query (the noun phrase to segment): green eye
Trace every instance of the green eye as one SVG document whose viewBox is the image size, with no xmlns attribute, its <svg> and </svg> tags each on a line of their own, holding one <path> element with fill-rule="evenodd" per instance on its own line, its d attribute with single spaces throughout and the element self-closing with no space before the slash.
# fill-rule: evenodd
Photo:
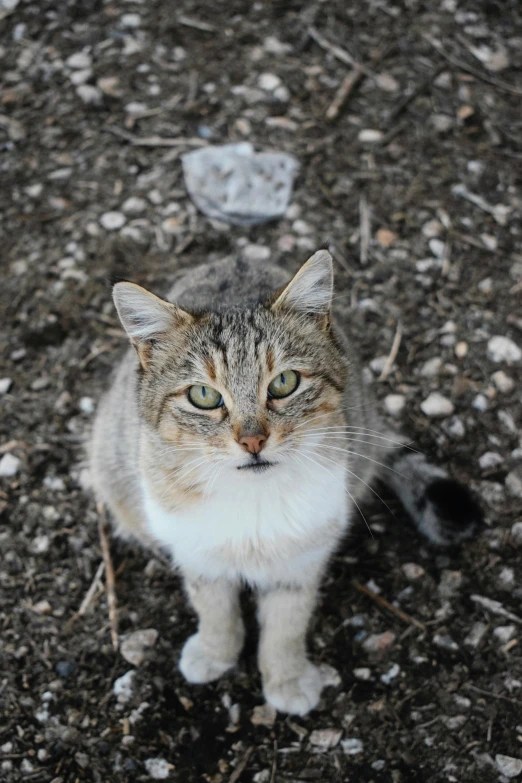
<svg viewBox="0 0 522 783">
<path fill-rule="evenodd" d="M 211 387 L 203 385 L 192 385 L 188 391 L 188 397 L 191 403 L 196 407 L 202 409 L 214 409 L 223 404 L 223 400 L 221 394 L 216 390 Z"/>
<path fill-rule="evenodd" d="M 268 387 L 268 395 L 272 398 L 283 398 L 288 396 L 296 390 L 299 384 L 300 376 L 294 370 L 285 370 L 272 380 Z"/>
</svg>

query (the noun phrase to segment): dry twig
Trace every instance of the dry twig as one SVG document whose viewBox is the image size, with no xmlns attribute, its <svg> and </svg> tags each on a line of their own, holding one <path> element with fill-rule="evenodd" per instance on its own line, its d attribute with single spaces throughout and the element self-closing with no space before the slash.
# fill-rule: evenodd
<svg viewBox="0 0 522 783">
<path fill-rule="evenodd" d="M 398 353 L 402 338 L 402 327 L 399 321 L 389 355 L 386 360 L 385 364 L 378 380 L 382 381 L 386 379 L 390 372 Z"/>
<path fill-rule="evenodd" d="M 97 503 L 99 539 L 102 551 L 106 574 L 106 586 L 111 638 L 114 651 L 118 651 L 118 628 L 117 605 L 115 589 L 115 578 L 108 537 L 106 529 L 106 520 L 105 509 L 102 503 Z"/>
<path fill-rule="evenodd" d="M 379 607 L 387 610 L 406 623 L 414 626 L 420 630 L 426 631 L 425 626 L 421 622 L 394 606 L 385 599 L 366 586 L 361 584 L 354 579 L 352 583 L 358 591 L 371 598 Z"/>
<path fill-rule="evenodd" d="M 363 67 L 358 63 L 349 74 L 344 79 L 336 93 L 336 94 L 326 113 L 326 118 L 331 121 L 336 119 L 347 100 L 354 89 L 360 82 L 364 75 Z"/>
<path fill-rule="evenodd" d="M 254 750 L 254 746 L 250 746 L 247 750 L 244 755 L 238 763 L 231 776 L 228 783 L 237 783 L 241 775 L 245 769 L 252 754 Z"/>
<path fill-rule="evenodd" d="M 102 560 L 99 565 L 95 575 L 89 588 L 79 608 L 66 623 L 66 628 L 69 629 L 78 618 L 86 614 L 93 600 L 95 595 L 100 587 L 103 591 L 103 586 L 101 586 L 101 578 L 105 569 L 105 562 Z"/>
<path fill-rule="evenodd" d="M 363 194 L 360 198 L 359 206 L 360 218 L 360 262 L 362 266 L 366 266 L 368 262 L 368 255 L 370 240 L 371 229 L 370 224 L 370 212 L 366 197 Z"/>
<path fill-rule="evenodd" d="M 517 96 L 522 96 L 522 90 L 515 87 L 503 81 L 495 79 L 474 68 L 466 63 L 454 57 L 447 52 L 439 42 L 427 34 L 423 34 L 423 38 L 429 42 L 437 52 L 443 56 L 449 63 L 463 71 L 468 73 L 478 79 L 493 86 L 497 89 Z"/>
</svg>

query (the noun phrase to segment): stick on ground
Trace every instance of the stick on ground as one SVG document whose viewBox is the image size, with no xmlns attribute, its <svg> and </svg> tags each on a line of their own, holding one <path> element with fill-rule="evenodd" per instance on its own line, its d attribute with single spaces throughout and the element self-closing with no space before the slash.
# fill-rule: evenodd
<svg viewBox="0 0 522 783">
<path fill-rule="evenodd" d="M 110 630 L 113 649 L 117 651 L 119 646 L 118 637 L 118 628 L 117 605 L 115 586 L 115 578 L 108 537 L 106 527 L 106 518 L 105 509 L 102 503 L 97 503 L 99 538 L 105 566 L 107 598 L 109 614 Z"/>
<path fill-rule="evenodd" d="M 413 625 L 424 632 L 426 629 L 422 623 L 391 604 L 386 600 L 366 586 L 361 584 L 355 580 L 353 580 L 352 584 L 358 591 L 369 597 L 380 607 L 390 612 L 407 624 Z"/>
<path fill-rule="evenodd" d="M 385 380 L 390 372 L 398 353 L 402 338 L 402 328 L 400 323 L 398 323 L 396 331 L 390 352 L 390 353 L 386 360 L 385 364 L 381 373 L 378 379 L 380 381 Z"/>
</svg>

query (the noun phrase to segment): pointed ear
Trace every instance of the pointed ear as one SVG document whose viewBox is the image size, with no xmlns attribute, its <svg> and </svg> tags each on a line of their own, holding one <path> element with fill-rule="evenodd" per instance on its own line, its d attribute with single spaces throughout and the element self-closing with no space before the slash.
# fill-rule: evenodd
<svg viewBox="0 0 522 783">
<path fill-rule="evenodd" d="M 172 330 L 191 323 L 193 318 L 190 314 L 172 304 L 161 299 L 140 286 L 127 282 L 118 282 L 113 289 L 113 298 L 121 322 L 129 337 L 131 343 L 137 352 L 140 363 L 145 370 L 149 364 L 150 355 L 153 344 Z"/>
<path fill-rule="evenodd" d="M 272 306 L 273 310 L 289 309 L 301 313 L 322 316 L 328 316 L 331 304 L 333 292 L 333 268 L 332 257 L 328 251 L 323 249 L 316 252 L 309 258 L 278 296 Z"/>
</svg>

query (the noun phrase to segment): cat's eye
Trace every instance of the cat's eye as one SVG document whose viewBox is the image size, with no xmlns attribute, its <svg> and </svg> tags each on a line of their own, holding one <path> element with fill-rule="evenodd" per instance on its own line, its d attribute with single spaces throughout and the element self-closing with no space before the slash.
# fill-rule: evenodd
<svg viewBox="0 0 522 783">
<path fill-rule="evenodd" d="M 285 370 L 275 377 L 268 386 L 268 396 L 272 398 L 276 398 L 280 399 L 288 396 L 296 390 L 299 384 L 300 377 L 298 373 L 292 370 Z"/>
<path fill-rule="evenodd" d="M 223 399 L 220 393 L 214 388 L 204 385 L 192 385 L 188 391 L 188 399 L 195 407 L 208 410 L 217 408 L 223 404 Z"/>
</svg>

